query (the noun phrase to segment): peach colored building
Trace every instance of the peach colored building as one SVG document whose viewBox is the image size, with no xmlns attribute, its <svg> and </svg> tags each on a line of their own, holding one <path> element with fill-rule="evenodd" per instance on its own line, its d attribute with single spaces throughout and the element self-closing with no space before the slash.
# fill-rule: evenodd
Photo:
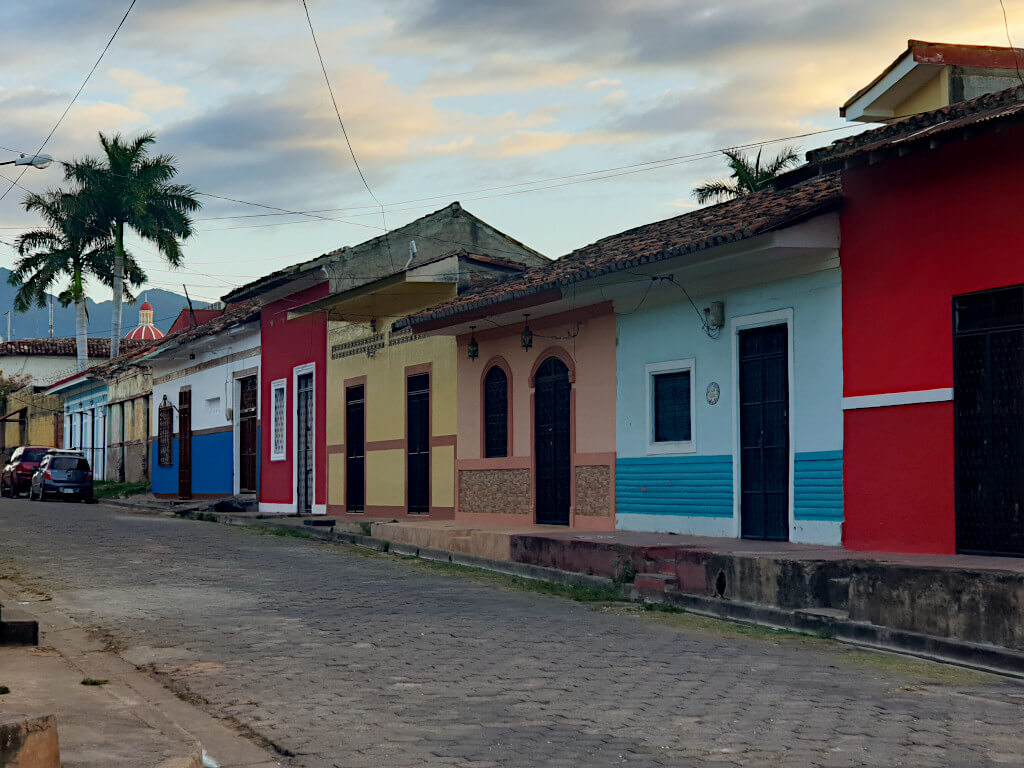
<svg viewBox="0 0 1024 768">
<path fill-rule="evenodd" d="M 523 524 L 530 523 L 563 525 L 582 530 L 614 530 L 615 446 L 615 319 L 610 301 L 570 310 L 557 301 L 532 308 L 534 315 L 494 327 L 493 323 L 451 325 L 443 332 L 457 336 L 458 434 L 457 438 L 455 519 L 471 523 Z"/>
</svg>

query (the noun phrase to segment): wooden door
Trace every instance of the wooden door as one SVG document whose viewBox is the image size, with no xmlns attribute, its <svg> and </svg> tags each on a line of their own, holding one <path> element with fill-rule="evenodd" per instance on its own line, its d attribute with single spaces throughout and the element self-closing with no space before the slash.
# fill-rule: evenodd
<svg viewBox="0 0 1024 768">
<path fill-rule="evenodd" d="M 179 497 L 183 499 L 192 499 L 191 468 L 191 390 L 181 390 L 179 394 L 178 414 L 179 420 L 178 465 L 179 487 Z"/>
<path fill-rule="evenodd" d="M 313 373 L 299 375 L 297 381 L 296 404 L 297 433 L 296 468 L 296 483 L 297 513 L 308 514 L 312 512 L 314 489 L 314 448 L 313 444 L 314 422 L 314 410 Z"/>
<path fill-rule="evenodd" d="M 960 296 L 954 298 L 954 427 L 956 539 L 958 551 L 971 554 L 1024 555 L 1024 372 L 1024 287 L 1017 286 Z"/>
<path fill-rule="evenodd" d="M 740 446 L 741 524 L 743 538 L 780 541 L 788 539 L 789 523 L 789 430 L 788 407 L 788 327 L 784 324 L 739 331 Z"/>
<path fill-rule="evenodd" d="M 346 387 L 345 455 L 345 506 L 347 512 L 365 512 L 365 389 L 363 385 Z"/>
<path fill-rule="evenodd" d="M 542 363 L 535 376 L 534 411 L 536 520 L 537 524 L 568 525 L 570 521 L 571 487 L 571 386 L 566 365 L 559 358 L 551 357 Z"/>
<path fill-rule="evenodd" d="M 244 493 L 253 493 L 257 492 L 258 464 L 257 401 L 258 382 L 256 376 L 248 376 L 240 379 L 239 436 L 239 492 Z"/>
<path fill-rule="evenodd" d="M 430 499 L 430 378 L 428 373 L 409 376 L 407 382 L 407 506 L 409 514 L 429 514 Z"/>
</svg>

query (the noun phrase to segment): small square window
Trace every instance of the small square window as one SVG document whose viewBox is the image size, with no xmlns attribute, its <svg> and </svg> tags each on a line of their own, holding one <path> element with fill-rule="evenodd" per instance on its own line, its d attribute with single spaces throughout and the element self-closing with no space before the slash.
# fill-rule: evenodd
<svg viewBox="0 0 1024 768">
<path fill-rule="evenodd" d="M 687 370 L 653 375 L 653 392 L 654 442 L 686 442 L 692 440 L 690 406 L 691 372 Z"/>
<path fill-rule="evenodd" d="M 696 451 L 695 438 L 694 361 L 690 359 L 650 364 L 646 366 L 648 405 L 648 453 L 691 453 Z"/>
<path fill-rule="evenodd" d="M 271 446 L 271 460 L 284 460 L 286 456 L 286 436 L 287 420 L 286 397 L 286 379 L 280 379 L 271 383 L 271 419 L 272 423 Z"/>
</svg>

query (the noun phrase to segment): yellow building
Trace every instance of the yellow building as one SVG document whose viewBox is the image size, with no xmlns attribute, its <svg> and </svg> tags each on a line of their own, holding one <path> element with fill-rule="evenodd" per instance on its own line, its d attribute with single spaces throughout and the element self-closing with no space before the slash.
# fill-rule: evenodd
<svg viewBox="0 0 1024 768">
<path fill-rule="evenodd" d="M 453 337 L 423 337 L 392 325 L 415 311 L 456 296 L 462 289 L 486 280 L 504 277 L 547 260 L 504 235 L 490 243 L 494 256 L 458 251 L 425 258 L 413 248 L 406 269 L 332 294 L 296 310 L 293 315 L 324 311 L 328 319 L 326 450 L 328 463 L 328 514 L 399 519 L 454 518 L 456 438 L 456 343 Z M 473 217 L 474 228 L 483 224 Z"/>
<path fill-rule="evenodd" d="M 55 447 L 60 445 L 63 422 L 63 400 L 60 396 L 42 394 L 46 387 L 28 385 L 8 394 L 7 399 L 7 411 L 0 426 L 0 451 L 7 455 L 20 445 L 46 446 Z"/>
<path fill-rule="evenodd" d="M 1024 50 L 1004 47 L 952 44 L 909 40 L 907 48 L 881 73 L 849 99 L 840 109 L 840 115 L 850 121 L 869 122 L 885 122 L 944 107 L 989 93 L 994 93 L 1019 85 L 1018 64 L 1024 57 Z"/>
</svg>

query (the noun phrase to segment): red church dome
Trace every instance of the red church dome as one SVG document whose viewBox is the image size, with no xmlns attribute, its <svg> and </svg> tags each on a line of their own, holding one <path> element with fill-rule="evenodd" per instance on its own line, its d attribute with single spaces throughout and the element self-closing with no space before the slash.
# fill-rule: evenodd
<svg viewBox="0 0 1024 768">
<path fill-rule="evenodd" d="M 165 333 L 155 326 L 153 322 L 153 307 L 147 300 L 142 303 L 139 308 L 139 325 L 128 333 L 125 338 L 136 340 L 155 340 L 163 338 Z"/>
</svg>

